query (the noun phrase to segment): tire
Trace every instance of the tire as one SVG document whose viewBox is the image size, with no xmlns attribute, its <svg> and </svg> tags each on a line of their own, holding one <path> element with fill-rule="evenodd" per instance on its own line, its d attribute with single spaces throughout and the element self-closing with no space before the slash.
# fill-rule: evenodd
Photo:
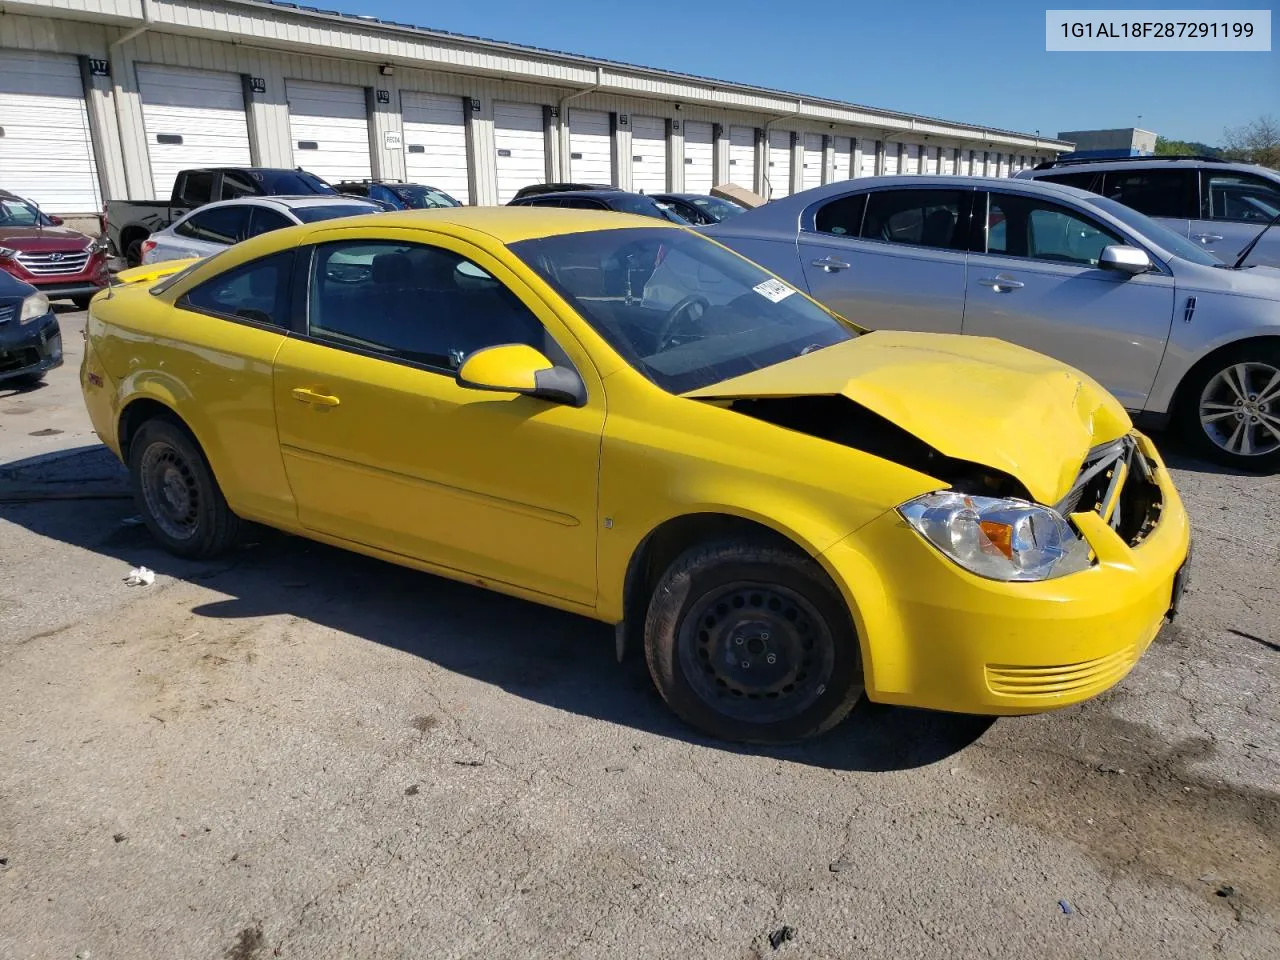
<svg viewBox="0 0 1280 960">
<path fill-rule="evenodd" d="M 857 635 L 844 600 L 816 562 L 797 551 L 763 543 L 737 540 L 700 545 L 677 557 L 658 583 L 649 604 L 645 627 L 645 651 L 650 673 L 665 702 L 686 722 L 717 739 L 773 744 L 797 741 L 829 730 L 847 715 L 865 690 Z"/>
<path fill-rule="evenodd" d="M 137 430 L 129 444 L 129 470 L 135 503 L 150 532 L 168 551 L 182 557 L 197 559 L 213 557 L 229 550 L 237 540 L 242 522 L 230 509 L 198 444 L 185 428 L 172 420 L 156 418 L 147 421 Z"/>
<path fill-rule="evenodd" d="M 1280 347 L 1270 342 L 1241 343 L 1218 353 L 1195 368 L 1183 385 L 1177 414 L 1181 430 L 1198 453 L 1222 465 L 1242 470 L 1268 473 L 1280 470 L 1280 378 Z"/>
<path fill-rule="evenodd" d="M 83 295 L 70 298 L 73 304 L 77 310 L 87 310 L 90 304 L 93 295 Z"/>
<path fill-rule="evenodd" d="M 131 268 L 141 265 L 142 259 L 142 244 L 145 237 L 131 240 L 127 246 L 125 254 L 126 265 Z"/>
</svg>

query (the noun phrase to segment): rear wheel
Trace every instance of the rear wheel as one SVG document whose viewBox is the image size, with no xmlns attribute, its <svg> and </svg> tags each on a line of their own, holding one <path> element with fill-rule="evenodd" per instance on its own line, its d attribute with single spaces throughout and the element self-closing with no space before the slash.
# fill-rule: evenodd
<svg viewBox="0 0 1280 960">
<path fill-rule="evenodd" d="M 655 588 L 646 620 L 645 648 L 650 672 L 662 696 L 680 717 L 706 733 L 727 740 L 767 743 L 795 741 L 825 731 L 845 717 L 864 691 L 858 641 L 847 607 L 823 570 L 810 558 L 797 551 L 749 541 L 728 541 L 692 548 L 675 561 Z"/>
<path fill-rule="evenodd" d="M 145 238 L 141 237 L 130 241 L 126 247 L 125 256 L 126 263 L 128 267 L 135 267 L 141 265 L 142 259 L 142 245 Z"/>
<path fill-rule="evenodd" d="M 233 545 L 239 533 L 241 521 L 230 509 L 199 446 L 186 430 L 170 419 L 152 419 L 142 424 L 129 443 L 129 469 L 136 504 L 150 532 L 172 553 L 189 558 L 206 558 L 224 552 Z"/>
<path fill-rule="evenodd" d="M 1280 469 L 1280 347 L 1265 342 L 1242 344 L 1222 352 L 1193 372 L 1182 393 L 1181 424 L 1189 439 L 1203 455 L 1221 464 L 1245 470 L 1268 472 Z"/>
</svg>

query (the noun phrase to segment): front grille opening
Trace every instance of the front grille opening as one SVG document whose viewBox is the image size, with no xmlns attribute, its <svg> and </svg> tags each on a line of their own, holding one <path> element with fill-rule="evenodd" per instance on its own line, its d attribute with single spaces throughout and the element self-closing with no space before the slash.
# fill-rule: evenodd
<svg viewBox="0 0 1280 960">
<path fill-rule="evenodd" d="M 1155 465 L 1141 452 L 1133 438 L 1126 437 L 1092 450 L 1086 458 L 1075 485 L 1055 508 L 1064 515 L 1080 512 L 1104 513 L 1110 508 L 1109 524 L 1128 545 L 1135 546 L 1148 536 L 1158 523 L 1162 506 L 1162 496 L 1154 477 Z"/>
</svg>

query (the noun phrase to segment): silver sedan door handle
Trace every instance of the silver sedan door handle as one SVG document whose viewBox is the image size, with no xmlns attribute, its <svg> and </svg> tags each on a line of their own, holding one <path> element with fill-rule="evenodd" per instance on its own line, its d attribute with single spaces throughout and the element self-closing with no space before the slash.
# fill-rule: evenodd
<svg viewBox="0 0 1280 960">
<path fill-rule="evenodd" d="M 991 278 L 984 278 L 977 281 L 982 285 L 991 287 L 994 292 L 1001 293 L 1016 289 L 1022 288 L 1024 283 L 1002 275 Z"/>
<path fill-rule="evenodd" d="M 850 264 L 833 256 L 829 256 L 812 261 L 812 265 L 821 268 L 828 273 L 850 268 Z"/>
<path fill-rule="evenodd" d="M 1193 239 L 1205 244 L 1223 240 L 1225 238 L 1221 235 L 1202 234 L 1200 235 L 1193 235 Z"/>
</svg>

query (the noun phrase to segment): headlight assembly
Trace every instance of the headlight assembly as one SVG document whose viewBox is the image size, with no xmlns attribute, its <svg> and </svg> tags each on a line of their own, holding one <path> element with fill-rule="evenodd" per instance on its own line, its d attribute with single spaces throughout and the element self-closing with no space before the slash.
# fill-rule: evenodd
<svg viewBox="0 0 1280 960">
<path fill-rule="evenodd" d="M 936 492 L 911 500 L 897 510 L 915 530 L 950 559 L 979 576 L 1002 581 L 1042 581 L 1086 569 L 1090 564 L 1090 550 L 1086 541 L 1053 509 L 1021 500 L 972 496 L 951 492 Z"/>
<path fill-rule="evenodd" d="M 47 296 L 41 293 L 36 293 L 24 298 L 19 314 L 19 324 L 25 324 L 45 316 L 50 310 L 50 302 Z"/>
</svg>

